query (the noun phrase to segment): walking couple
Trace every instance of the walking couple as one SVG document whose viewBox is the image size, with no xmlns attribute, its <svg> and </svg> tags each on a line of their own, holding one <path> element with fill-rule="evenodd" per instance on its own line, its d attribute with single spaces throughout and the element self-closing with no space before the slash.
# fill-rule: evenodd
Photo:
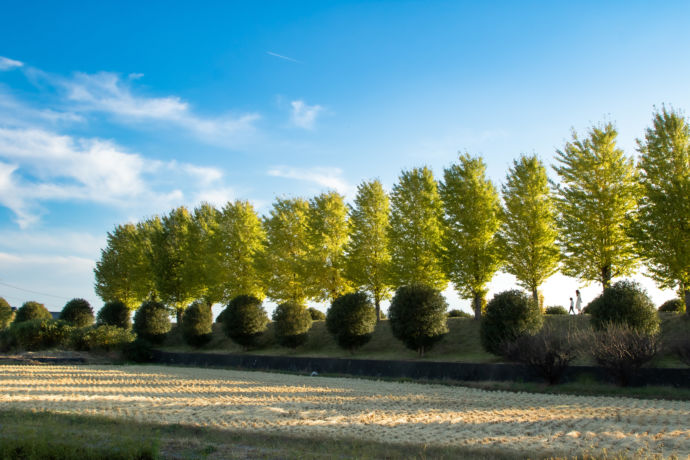
<svg viewBox="0 0 690 460">
<path fill-rule="evenodd" d="M 574 298 L 570 297 L 570 303 L 569 314 L 575 314 L 575 309 L 577 310 L 577 314 L 581 314 L 582 312 L 582 302 L 581 295 L 579 290 L 576 290 L 576 302 L 574 305 L 573 299 Z"/>
</svg>

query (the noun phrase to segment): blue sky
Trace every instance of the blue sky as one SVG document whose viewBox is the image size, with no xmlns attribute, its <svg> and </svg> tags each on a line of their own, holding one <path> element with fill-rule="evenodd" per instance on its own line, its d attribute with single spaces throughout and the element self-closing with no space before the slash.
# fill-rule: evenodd
<svg viewBox="0 0 690 460">
<path fill-rule="evenodd" d="M 349 197 L 360 181 L 378 177 L 389 189 L 403 169 L 428 164 L 438 177 L 462 150 L 484 156 L 492 181 L 501 184 L 509 163 L 521 153 L 538 153 L 547 164 L 570 137 L 571 129 L 584 133 L 594 122 L 613 121 L 619 130 L 621 147 L 634 156 L 635 140 L 650 122 L 654 106 L 666 103 L 680 109 L 690 108 L 689 2 L 254 2 L 25 2 L 4 3 L 0 23 L 0 294 L 16 305 L 33 298 L 57 310 L 71 297 L 85 297 L 98 308 L 102 304 L 94 294 L 92 269 L 107 232 L 116 224 L 166 212 L 176 205 L 194 206 L 204 199 L 218 205 L 228 200 L 249 199 L 264 213 L 277 195 L 310 196 L 333 187 Z M 578 281 L 556 276 L 544 288 L 547 304 L 565 304 Z M 640 277 L 657 302 L 674 296 Z M 512 278 L 499 274 L 492 284 L 493 291 L 514 287 Z M 466 308 L 469 304 L 448 291 L 450 306 Z M 583 290 L 585 302 L 595 296 L 598 287 Z"/>
</svg>

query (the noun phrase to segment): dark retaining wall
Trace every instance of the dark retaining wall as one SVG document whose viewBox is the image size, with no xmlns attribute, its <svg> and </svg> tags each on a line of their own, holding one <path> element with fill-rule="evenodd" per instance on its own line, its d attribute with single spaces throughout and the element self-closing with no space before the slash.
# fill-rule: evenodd
<svg viewBox="0 0 690 460">
<path fill-rule="evenodd" d="M 153 357 L 155 362 L 167 364 L 187 365 L 201 367 L 224 367 L 260 370 L 275 370 L 310 374 L 315 371 L 321 374 L 340 374 L 357 376 L 435 380 L 475 381 L 510 381 L 539 382 L 543 380 L 526 366 L 519 364 L 468 363 L 448 362 L 381 360 L 328 358 L 275 356 L 232 354 L 179 353 L 154 350 Z M 690 387 L 690 369 L 643 368 L 633 380 L 630 385 L 668 385 L 680 387 Z M 570 366 L 562 381 L 572 381 L 585 377 L 601 381 L 611 381 L 602 368 L 590 366 Z"/>
</svg>

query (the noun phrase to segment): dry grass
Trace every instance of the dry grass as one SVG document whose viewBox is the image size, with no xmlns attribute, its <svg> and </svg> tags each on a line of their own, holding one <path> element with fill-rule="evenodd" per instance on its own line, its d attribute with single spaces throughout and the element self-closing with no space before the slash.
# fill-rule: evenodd
<svg viewBox="0 0 690 460">
<path fill-rule="evenodd" d="M 554 454 L 573 455 L 606 451 L 627 453 L 631 456 L 667 456 L 690 457 L 690 428 L 686 425 L 690 414 L 690 402 L 499 392 L 457 387 L 221 370 L 151 366 L 118 367 L 110 366 L 20 366 L 0 365 L 0 402 L 5 409 L 53 411 L 60 413 L 97 415 L 148 422 L 194 425 L 228 430 L 335 439 L 351 438 L 397 444 L 452 446 L 472 448 L 485 447 L 534 456 Z"/>
</svg>

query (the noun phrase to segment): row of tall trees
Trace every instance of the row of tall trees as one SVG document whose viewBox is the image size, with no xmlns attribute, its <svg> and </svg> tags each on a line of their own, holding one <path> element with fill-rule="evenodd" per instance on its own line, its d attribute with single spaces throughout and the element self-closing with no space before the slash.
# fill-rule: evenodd
<svg viewBox="0 0 690 460">
<path fill-rule="evenodd" d="M 396 286 L 424 284 L 442 291 L 450 281 L 462 296 L 472 300 L 475 316 L 480 317 L 489 282 L 499 268 L 509 272 L 538 300 L 538 287 L 557 270 L 586 282 L 598 282 L 606 289 L 613 278 L 630 274 L 642 260 L 661 286 L 679 289 L 690 303 L 690 127 L 684 117 L 665 107 L 654 115 L 653 124 L 638 143 L 639 160 L 637 164 L 616 145 L 617 132 L 611 124 L 592 127 L 584 138 L 576 133 L 556 155 L 559 184 L 550 184 L 544 164 L 534 155 L 522 155 L 510 167 L 500 193 L 487 176 L 483 159 L 462 154 L 457 163 L 445 169 L 439 182 L 427 166 L 404 171 L 388 196 L 378 180 L 361 183 L 351 206 L 336 192 L 325 192 L 308 201 L 301 198 L 277 198 L 267 216 L 259 217 L 250 203 L 243 201 L 230 202 L 220 211 L 205 203 L 191 213 L 183 207 L 136 224 L 119 225 L 108 236 L 108 242 L 95 269 L 97 293 L 105 300 L 121 300 L 133 308 L 146 298 L 155 297 L 180 312 L 194 299 L 202 299 L 207 303 L 226 302 L 237 295 L 248 294 L 281 302 L 328 301 L 355 289 L 370 292 L 380 316 L 380 305 Z"/>
</svg>

